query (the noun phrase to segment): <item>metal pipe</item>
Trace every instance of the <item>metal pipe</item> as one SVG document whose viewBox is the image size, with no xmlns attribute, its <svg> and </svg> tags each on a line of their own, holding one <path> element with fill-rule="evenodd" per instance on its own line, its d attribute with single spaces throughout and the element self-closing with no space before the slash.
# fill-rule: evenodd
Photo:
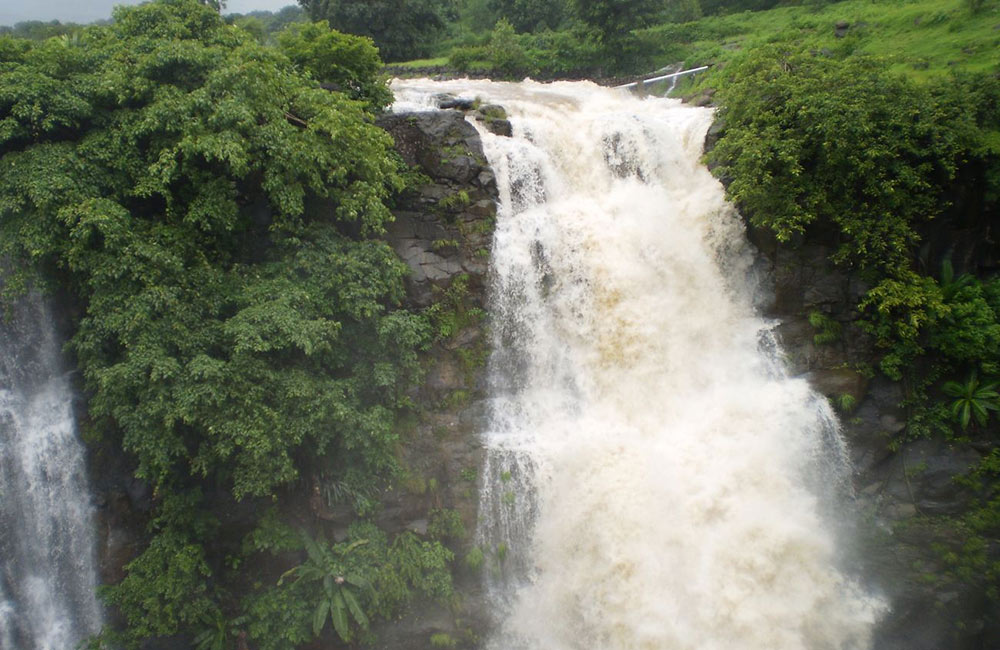
<svg viewBox="0 0 1000 650">
<path fill-rule="evenodd" d="M 614 87 L 620 89 L 627 89 L 635 87 L 641 84 L 646 84 L 680 76 L 696 73 L 707 69 L 710 67 L 706 65 L 692 69 L 646 79 Z"/>
</svg>

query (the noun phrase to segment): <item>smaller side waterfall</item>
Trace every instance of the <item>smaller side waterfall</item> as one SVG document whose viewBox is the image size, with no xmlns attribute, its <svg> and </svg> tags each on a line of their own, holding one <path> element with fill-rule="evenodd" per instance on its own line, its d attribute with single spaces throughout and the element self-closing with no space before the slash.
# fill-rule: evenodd
<svg viewBox="0 0 1000 650">
<path fill-rule="evenodd" d="M 8 320 L 0 320 L 0 647 L 6 650 L 69 650 L 101 628 L 101 611 L 95 595 L 96 581 L 93 533 L 94 511 L 86 478 L 83 446 L 77 435 L 72 412 L 72 390 L 60 363 L 59 348 L 49 310 L 38 296 L 31 295 L 19 301 Z"/>
</svg>

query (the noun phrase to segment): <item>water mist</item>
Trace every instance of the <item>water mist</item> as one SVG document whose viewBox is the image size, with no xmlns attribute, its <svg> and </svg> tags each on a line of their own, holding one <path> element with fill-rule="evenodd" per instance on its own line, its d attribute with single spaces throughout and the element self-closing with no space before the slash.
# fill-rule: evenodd
<svg viewBox="0 0 1000 650">
<path fill-rule="evenodd" d="M 101 617 L 97 600 L 94 543 L 94 513 L 85 472 L 83 445 L 76 434 L 72 408 L 73 394 L 67 377 L 60 365 L 59 348 L 51 315 L 40 297 L 31 294 L 12 307 L 9 319 L 0 321 L 0 648 L 7 650 L 69 650 L 100 629 Z"/>
<path fill-rule="evenodd" d="M 846 475 L 845 455 L 829 405 L 802 380 L 785 374 L 768 322 L 755 311 L 755 263 L 739 218 L 699 159 L 712 111 L 687 107 L 674 100 L 642 99 L 586 83 L 510 84 L 465 81 L 396 83 L 397 111 L 430 105 L 434 93 L 449 92 L 505 106 L 514 128 L 512 139 L 483 132 L 484 150 L 496 174 L 501 201 L 492 253 L 490 305 L 494 352 L 489 366 L 491 407 L 481 488 L 479 541 L 487 558 L 485 572 L 500 621 L 488 647 L 498 650 L 735 650 L 866 649 L 883 604 L 860 587 L 843 564 L 830 514 Z"/>
</svg>

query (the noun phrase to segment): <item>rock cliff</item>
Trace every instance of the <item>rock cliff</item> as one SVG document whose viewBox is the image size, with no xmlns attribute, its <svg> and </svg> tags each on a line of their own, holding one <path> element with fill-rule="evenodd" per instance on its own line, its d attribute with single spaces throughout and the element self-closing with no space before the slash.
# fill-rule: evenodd
<svg viewBox="0 0 1000 650">
<path fill-rule="evenodd" d="M 876 372 L 878 355 L 872 340 L 858 327 L 857 303 L 868 287 L 853 275 L 829 261 L 836 244 L 815 230 L 794 243 L 778 245 L 769 234 L 748 225 L 749 237 L 769 263 L 773 297 L 765 310 L 781 322 L 777 329 L 792 374 L 806 375 L 816 390 L 828 397 L 837 409 L 852 456 L 857 517 L 849 534 L 855 539 L 853 552 L 859 554 L 866 581 L 891 602 L 891 610 L 879 624 L 874 647 L 878 650 L 957 650 L 1000 647 L 999 612 L 985 597 L 986 585 L 972 577 L 950 572 L 944 548 L 960 539 L 956 520 L 974 504 L 975 492 L 961 482 L 988 450 L 961 443 L 926 439 L 906 441 L 907 418 L 903 386 Z"/>
<path fill-rule="evenodd" d="M 391 134 L 404 161 L 427 177 L 417 190 L 401 197 L 394 211 L 397 220 L 388 227 L 387 239 L 412 270 L 407 282 L 408 298 L 413 307 L 431 309 L 438 339 L 424 357 L 426 378 L 414 395 L 416 409 L 407 424 L 400 453 L 406 470 L 406 478 L 384 498 L 379 525 L 389 531 L 405 528 L 424 534 L 434 513 L 444 510 L 459 513 L 464 533 L 451 536 L 449 545 L 455 553 L 454 574 L 457 597 L 450 608 L 434 603 L 416 603 L 407 618 L 377 627 L 377 648 L 397 650 L 427 648 L 433 635 L 441 642 L 454 642 L 466 647 L 474 642 L 485 624 L 478 571 L 468 567 L 464 559 L 471 550 L 478 506 L 477 473 L 482 461 L 478 434 L 483 425 L 484 372 L 488 351 L 484 298 L 489 250 L 494 225 L 497 195 L 494 177 L 484 157 L 478 133 L 457 110 L 383 115 L 378 123 Z"/>
</svg>

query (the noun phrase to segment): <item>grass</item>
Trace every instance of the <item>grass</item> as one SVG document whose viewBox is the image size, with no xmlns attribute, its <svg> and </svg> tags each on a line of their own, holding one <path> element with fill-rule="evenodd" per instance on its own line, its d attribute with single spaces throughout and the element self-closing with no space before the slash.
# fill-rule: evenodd
<svg viewBox="0 0 1000 650">
<path fill-rule="evenodd" d="M 858 53 L 884 57 L 890 70 L 928 81 L 945 77 L 952 71 L 982 72 L 1000 69 L 1000 0 L 986 0 L 979 12 L 973 13 L 965 0 L 849 0 L 827 4 L 806 0 L 806 4 L 781 7 L 769 10 L 708 17 L 686 23 L 667 23 L 636 31 L 641 51 L 647 54 L 650 70 L 679 62 L 689 67 L 711 64 L 718 68 L 747 50 L 769 43 L 783 43 L 840 57 Z M 445 56 L 392 64 L 395 69 L 448 66 L 447 52 Z M 572 62 L 544 58 L 537 65 L 554 70 L 573 68 Z M 688 80 L 677 90 L 683 93 L 684 87 L 712 85 L 714 74 L 710 73 L 694 81 Z M 842 21 L 850 24 L 843 38 L 835 37 L 835 26 Z M 488 62 L 470 67 L 489 69 Z M 560 56 L 552 51 L 548 56 Z"/>
<path fill-rule="evenodd" d="M 891 70 L 924 80 L 939 78 L 954 70 L 978 72 L 996 69 L 1000 64 L 1000 3 L 993 0 L 974 15 L 961 0 L 849 0 L 817 7 L 803 6 L 777 8 L 767 11 L 708 17 L 687 23 L 659 25 L 638 33 L 648 51 L 656 52 L 655 61 L 659 66 L 682 60 L 687 67 L 709 64 L 723 65 L 743 51 L 769 43 L 782 43 L 837 55 L 864 54 L 887 58 Z M 835 25 L 842 20 L 850 25 L 843 39 L 835 37 Z"/>
<path fill-rule="evenodd" d="M 444 66 L 448 64 L 448 56 L 442 56 L 440 57 L 430 58 L 387 64 L 389 66 L 395 68 L 424 68 Z"/>
</svg>

